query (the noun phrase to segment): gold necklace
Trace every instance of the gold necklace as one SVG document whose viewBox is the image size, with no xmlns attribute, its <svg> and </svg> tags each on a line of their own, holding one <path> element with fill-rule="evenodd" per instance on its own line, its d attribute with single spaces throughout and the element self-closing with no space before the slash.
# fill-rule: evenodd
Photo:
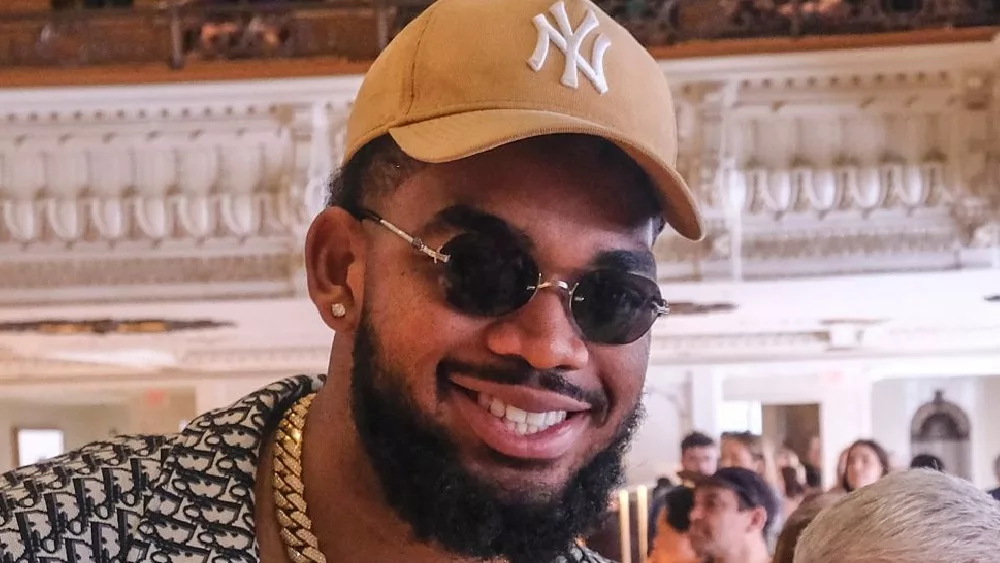
<svg viewBox="0 0 1000 563">
<path fill-rule="evenodd" d="M 274 465 L 273 481 L 277 518 L 280 528 L 280 534 L 288 555 L 293 563 L 326 563 L 326 558 L 319 549 L 318 540 L 312 530 L 312 523 L 307 514 L 307 506 L 304 494 L 301 459 L 304 428 L 308 410 L 315 397 L 315 393 L 302 397 L 284 414 L 276 432 L 273 461 Z"/>
</svg>

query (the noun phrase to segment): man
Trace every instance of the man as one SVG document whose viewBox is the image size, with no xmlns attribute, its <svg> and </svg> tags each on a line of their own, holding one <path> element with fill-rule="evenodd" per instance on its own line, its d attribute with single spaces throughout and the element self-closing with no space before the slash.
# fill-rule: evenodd
<svg viewBox="0 0 1000 563">
<path fill-rule="evenodd" d="M 683 480 L 696 480 L 700 477 L 712 475 L 717 470 L 719 455 L 718 447 L 714 439 L 700 432 L 692 432 L 681 441 L 681 461 L 682 471 L 680 475 Z"/>
<path fill-rule="evenodd" d="M 946 471 L 942 458 L 931 454 L 917 454 L 911 459 L 910 466 L 911 469 L 917 469 L 922 468 L 931 469 L 939 471 Z"/>
<path fill-rule="evenodd" d="M 695 490 L 695 503 L 690 516 L 691 522 L 690 540 L 695 552 L 702 558 L 709 559 L 714 563 L 766 563 L 770 560 L 767 544 L 767 539 L 777 507 L 777 499 L 768 484 L 754 471 L 738 467 L 721 468 L 708 479 L 698 484 Z"/>
<path fill-rule="evenodd" d="M 925 469 L 916 469 L 891 473 L 871 485 L 858 489 L 819 514 L 803 533 L 795 550 L 794 563 L 995 563 L 1000 553 L 1000 505 L 989 496 L 966 481 L 940 471 Z"/>
<path fill-rule="evenodd" d="M 694 504 L 694 490 L 684 485 L 671 490 L 664 495 L 662 509 L 657 513 L 655 522 L 657 531 L 650 544 L 650 550 L 649 559 L 650 563 L 699 563 L 703 560 L 695 552 L 692 546 L 689 535 L 690 525 L 690 514 Z"/>
<path fill-rule="evenodd" d="M 192 422 L 180 436 L 132 438 L 93 446 L 48 463 L 6 474 L 0 492 L 0 561 L 244 562 L 315 562 L 602 561 L 575 542 L 599 519 L 622 476 L 622 457 L 638 420 L 653 321 L 668 311 L 657 286 L 652 243 L 666 223 L 690 239 L 702 234 L 691 193 L 674 170 L 677 142 L 669 89 L 657 64 L 629 34 L 587 0 L 439 0 L 403 31 L 370 68 L 348 122 L 343 170 L 333 183 L 331 205 L 314 220 L 305 245 L 309 295 L 335 336 L 327 376 L 288 379 Z"/>
<path fill-rule="evenodd" d="M 697 481 L 712 474 L 716 471 L 718 462 L 718 451 L 715 441 L 710 437 L 700 432 L 695 431 L 684 437 L 681 442 L 681 471 L 677 474 L 682 487 L 693 488 Z M 668 479 L 664 478 L 659 480 L 653 491 L 649 516 L 648 543 L 652 551 L 666 501 L 665 496 L 674 489 L 674 485 Z M 687 513 L 684 517 L 686 522 Z"/>
</svg>

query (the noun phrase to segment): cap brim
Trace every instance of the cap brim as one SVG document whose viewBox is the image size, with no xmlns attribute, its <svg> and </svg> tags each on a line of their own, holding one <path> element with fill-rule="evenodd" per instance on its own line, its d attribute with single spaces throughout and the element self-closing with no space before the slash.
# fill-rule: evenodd
<svg viewBox="0 0 1000 563">
<path fill-rule="evenodd" d="M 407 155 L 419 161 L 431 163 L 451 162 L 485 152 L 509 143 L 543 135 L 572 133 L 598 136 L 616 144 L 644 169 L 658 189 L 666 222 L 685 238 L 697 241 L 703 237 L 702 222 L 691 190 L 673 168 L 647 148 L 639 145 L 598 124 L 556 112 L 520 109 L 492 109 L 459 113 L 392 128 L 388 132 Z"/>
</svg>

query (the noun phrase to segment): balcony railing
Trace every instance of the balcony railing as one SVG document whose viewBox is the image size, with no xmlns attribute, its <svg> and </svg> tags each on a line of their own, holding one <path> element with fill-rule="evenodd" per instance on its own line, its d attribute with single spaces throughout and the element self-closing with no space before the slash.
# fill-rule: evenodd
<svg viewBox="0 0 1000 563">
<path fill-rule="evenodd" d="M 117 8 L 0 14 L 0 67 L 74 67 L 129 63 L 162 63 L 178 70 L 193 60 L 336 57 L 349 61 L 371 61 L 399 30 L 429 4 L 431 0 L 346 0 L 280 1 L 212 5 L 193 0 L 172 0 L 156 8 Z M 1000 25 L 1000 0 L 596 0 L 600 5 L 648 46 L 664 46 L 696 40 L 894 32 L 923 29 L 989 26 Z"/>
</svg>

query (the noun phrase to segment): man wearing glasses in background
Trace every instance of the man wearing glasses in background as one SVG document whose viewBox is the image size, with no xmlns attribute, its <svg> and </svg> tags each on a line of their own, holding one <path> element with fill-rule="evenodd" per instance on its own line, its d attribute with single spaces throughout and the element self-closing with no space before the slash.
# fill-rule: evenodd
<svg viewBox="0 0 1000 563">
<path fill-rule="evenodd" d="M 343 169 L 334 182 L 329 207 L 316 218 L 306 240 L 309 295 L 335 336 L 327 375 L 287 379 L 196 420 L 179 436 L 130 438 L 91 446 L 41 465 L 11 472 L 0 479 L 0 561 L 305 562 L 604 561 L 575 542 L 598 521 L 622 475 L 622 458 L 639 419 L 653 321 L 669 312 L 658 288 L 652 242 L 666 225 L 693 240 L 703 233 L 691 193 L 674 169 L 678 141 L 670 92 L 658 65 L 626 31 L 586 0 L 439 0 L 402 32 L 375 62 L 365 80 L 349 121 Z"/>
</svg>

